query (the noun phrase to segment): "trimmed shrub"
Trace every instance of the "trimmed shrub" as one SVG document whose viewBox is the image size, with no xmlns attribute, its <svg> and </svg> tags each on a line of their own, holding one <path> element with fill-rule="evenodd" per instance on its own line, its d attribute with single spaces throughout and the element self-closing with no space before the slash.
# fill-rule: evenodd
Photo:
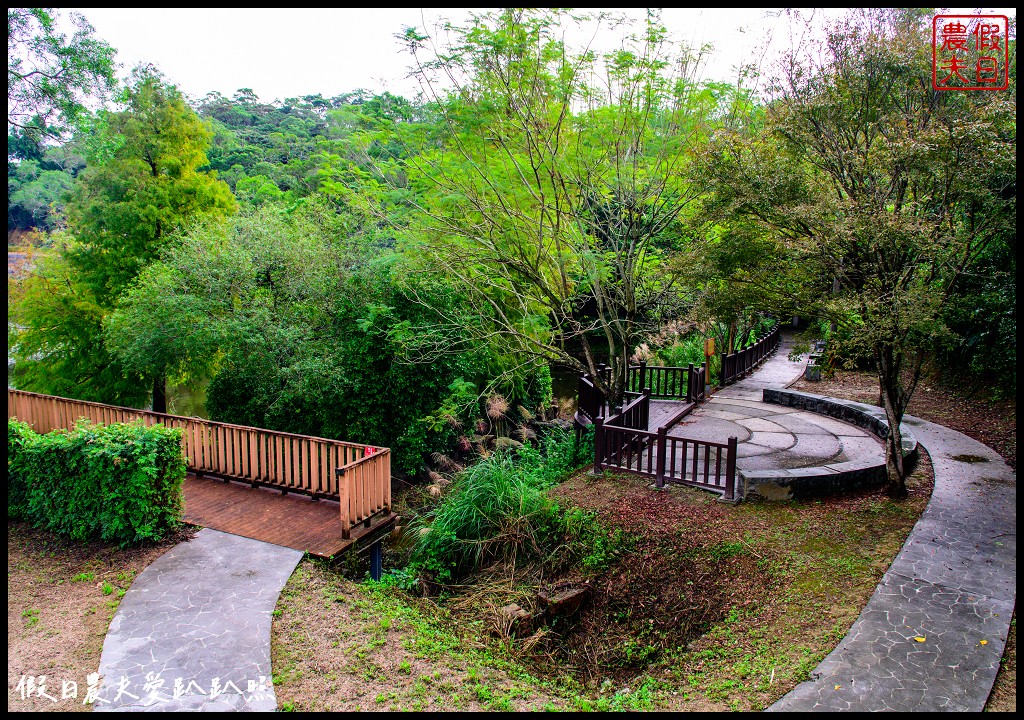
<svg viewBox="0 0 1024 720">
<path fill-rule="evenodd" d="M 26 473 L 24 448 L 36 435 L 28 424 L 9 418 L 8 429 L 8 473 L 7 488 L 8 518 L 13 519 L 23 519 L 27 517 L 28 503 L 27 497 L 28 489 Z"/>
<path fill-rule="evenodd" d="M 9 471 L 14 466 L 20 479 L 9 485 L 9 517 L 21 517 L 36 525 L 81 541 L 96 538 L 125 545 L 160 539 L 179 525 L 183 507 L 182 483 L 187 469 L 180 445 L 181 431 L 158 425 L 147 427 L 140 423 L 97 425 L 81 422 L 70 432 L 58 431 L 39 436 L 22 423 L 9 420 Z"/>
</svg>

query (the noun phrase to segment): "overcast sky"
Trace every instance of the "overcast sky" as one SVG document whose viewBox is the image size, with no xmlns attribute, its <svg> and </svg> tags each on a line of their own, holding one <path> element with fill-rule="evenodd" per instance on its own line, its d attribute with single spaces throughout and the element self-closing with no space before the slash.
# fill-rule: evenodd
<svg viewBox="0 0 1024 720">
<path fill-rule="evenodd" d="M 412 97 L 417 87 L 407 76 L 410 59 L 394 36 L 408 26 L 431 29 L 440 15 L 458 21 L 467 15 L 464 9 L 194 9 L 87 9 L 78 9 L 95 28 L 97 35 L 115 48 L 124 73 L 139 62 L 153 63 L 186 94 L 198 98 L 213 90 L 229 96 L 242 87 L 252 88 L 264 101 L 319 93 L 327 97 L 362 88 L 375 92 L 385 90 Z M 791 42 L 790 24 L 782 12 L 760 9 L 664 9 L 662 18 L 673 37 L 695 46 L 711 42 L 715 47 L 702 75 L 708 79 L 735 81 L 740 63 L 760 63 L 765 66 Z M 841 14 L 832 10 L 817 12 L 818 17 Z M 623 11 L 639 18 L 641 10 L 632 9 Z M 1016 10 L 991 10 L 1014 15 Z"/>
<path fill-rule="evenodd" d="M 112 45 L 126 71 L 139 62 L 152 62 L 186 94 L 198 98 L 213 90 L 229 95 L 246 86 L 266 101 L 319 93 L 327 97 L 361 88 L 413 96 L 417 86 L 407 77 L 410 58 L 394 36 L 408 26 L 431 28 L 440 15 L 458 21 L 467 15 L 463 9 L 193 9 L 87 9 L 78 9 L 95 28 L 98 36 Z M 665 9 L 663 20 L 674 37 L 695 45 L 712 42 L 717 48 L 705 68 L 705 77 L 721 80 L 736 80 L 736 65 L 755 60 L 768 32 L 778 33 L 778 14 L 757 10 L 695 10 Z M 638 17 L 638 9 L 623 10 Z"/>
</svg>

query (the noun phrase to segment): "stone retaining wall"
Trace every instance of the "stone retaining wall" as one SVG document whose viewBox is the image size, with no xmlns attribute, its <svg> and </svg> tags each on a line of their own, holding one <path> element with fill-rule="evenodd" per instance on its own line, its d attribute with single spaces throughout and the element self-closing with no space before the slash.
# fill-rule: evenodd
<svg viewBox="0 0 1024 720">
<path fill-rule="evenodd" d="M 876 458 L 866 458 L 816 467 L 755 471 L 738 471 L 743 498 L 756 497 L 772 500 L 799 499 L 830 496 L 879 487 L 886 483 L 887 476 L 884 461 L 879 465 Z M 888 436 L 889 430 L 884 410 L 875 406 L 790 390 L 763 389 L 763 402 L 790 407 L 827 416 L 853 424 L 884 440 Z M 905 462 L 912 468 L 917 458 L 917 440 L 906 424 L 901 424 L 902 446 Z"/>
</svg>

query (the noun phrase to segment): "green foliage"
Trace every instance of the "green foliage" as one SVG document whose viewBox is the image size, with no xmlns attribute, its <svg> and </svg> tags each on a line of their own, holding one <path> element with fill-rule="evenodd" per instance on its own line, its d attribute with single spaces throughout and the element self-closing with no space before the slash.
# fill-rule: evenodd
<svg viewBox="0 0 1024 720">
<path fill-rule="evenodd" d="M 942 320 L 959 280 L 994 244 L 1008 242 L 1015 232 L 1015 88 L 1003 93 L 939 92 L 931 86 L 931 24 L 920 10 L 868 9 L 854 11 L 829 27 L 815 58 L 791 56 L 776 81 L 763 133 L 721 133 L 710 149 L 706 171 L 715 195 L 709 206 L 738 233 L 759 239 L 766 247 L 764 267 L 773 268 L 768 284 L 777 298 L 790 298 L 773 307 L 781 313 L 826 318 L 849 332 L 843 351 L 853 357 L 870 357 L 875 366 L 891 432 L 886 444 L 890 493 L 906 494 L 898 425 L 919 379 L 925 357 L 948 331 Z"/>
<path fill-rule="evenodd" d="M 459 437 L 458 426 L 472 421 L 480 392 L 490 383 L 517 403 L 533 408 L 550 397 L 550 377 L 546 367 L 506 361 L 453 335 L 448 342 L 462 351 L 409 361 L 408 343 L 424 334 L 434 309 L 458 311 L 462 295 L 445 280 L 409 281 L 399 255 L 362 246 L 347 233 L 347 219 L 322 199 L 313 197 L 288 210 L 271 204 L 244 211 L 227 222 L 208 222 L 195 227 L 157 263 L 143 272 L 105 325 L 106 345 L 130 371 L 150 376 L 163 372 L 176 381 L 210 377 L 206 407 L 214 420 L 392 447 L 394 471 L 415 475 L 433 452 L 450 453 Z"/>
<path fill-rule="evenodd" d="M 29 479 L 27 473 L 25 447 L 30 444 L 36 436 L 28 424 L 9 418 L 8 427 L 8 464 L 7 487 L 8 517 L 12 519 L 22 519 L 27 517 Z"/>
<path fill-rule="evenodd" d="M 98 140 L 109 148 L 109 157 L 97 158 L 79 177 L 67 209 L 69 225 L 79 244 L 68 249 L 69 259 L 102 304 L 109 307 L 145 266 L 153 262 L 178 230 L 197 218 L 231 214 L 237 205 L 228 187 L 210 174 L 199 170 L 208 163 L 206 153 L 211 135 L 174 86 L 165 84 L 153 71 L 144 68 L 136 72 L 135 83 L 125 94 L 125 110 L 108 117 Z"/>
<path fill-rule="evenodd" d="M 689 51 L 670 42 L 654 11 L 639 34 L 621 39 L 621 49 L 599 58 L 592 50 L 572 48 L 563 40 L 579 22 L 615 23 L 609 16 L 582 17 L 560 10 L 507 9 L 475 16 L 467 28 L 448 27 L 433 56 L 424 58 L 426 37 L 411 29 L 405 37 L 426 84 L 436 71 L 456 82 L 455 90 L 433 98 L 442 123 L 434 141 L 405 161 L 407 185 L 418 201 L 407 230 L 408 252 L 422 258 L 425 272 L 456 278 L 469 303 L 457 317 L 441 314 L 436 324 L 458 324 L 506 356 L 537 356 L 583 372 L 596 365 L 594 342 L 606 347 L 613 382 L 605 389 L 613 401 L 622 398 L 629 356 L 656 319 L 679 307 L 680 258 L 688 243 L 683 220 L 700 187 L 687 181 L 685 171 L 693 146 L 703 139 L 719 98 L 694 81 L 695 61 Z"/>
<path fill-rule="evenodd" d="M 22 160 L 17 163 L 9 163 L 8 186 L 9 205 L 8 212 L 9 226 L 55 230 L 66 197 L 73 184 L 73 177 L 64 171 L 52 169 L 41 169 L 39 162 L 32 160 Z"/>
<path fill-rule="evenodd" d="M 39 436 L 22 423 L 9 419 L 9 468 L 15 468 L 17 479 L 9 488 L 9 515 L 26 519 L 33 524 L 78 540 L 97 538 L 125 545 L 160 539 L 178 526 L 183 508 L 182 486 L 186 466 L 181 451 L 181 432 L 158 425 L 146 427 L 140 423 L 95 426 L 81 421 L 72 432 L 58 431 Z"/>
<path fill-rule="evenodd" d="M 48 8 L 8 8 L 8 125 L 31 130 L 35 133 L 56 135 L 73 123 L 85 110 L 85 101 L 94 98 L 102 98 L 116 86 L 115 48 L 93 36 L 94 29 L 80 13 L 72 12 L 68 17 L 76 29 L 70 37 L 60 31 L 60 11 Z"/>
<path fill-rule="evenodd" d="M 961 383 L 965 367 L 981 386 L 992 388 L 993 397 L 1012 397 L 1016 390 L 1016 252 L 1014 246 L 1015 236 L 1007 234 L 981 257 L 975 270 L 958 279 L 955 295 L 943 313 L 943 319 L 951 334 L 940 343 L 938 351 L 940 366 L 949 376 L 952 382 Z"/>
<path fill-rule="evenodd" d="M 698 366 L 705 361 L 704 346 L 704 336 L 699 333 L 691 333 L 667 346 L 657 349 L 658 364 L 671 367 L 686 367 L 691 363 Z"/>
<path fill-rule="evenodd" d="M 19 327 L 11 353 L 16 357 L 19 387 L 32 391 L 124 405 L 141 405 L 169 370 L 156 358 L 147 363 L 124 362 L 106 350 L 102 336 L 104 322 L 117 305 L 121 294 L 185 225 L 203 217 L 222 216 L 236 207 L 228 187 L 200 169 L 206 162 L 205 149 L 209 143 L 209 134 L 175 88 L 164 84 L 154 73 L 142 70 L 125 96 L 126 110 L 108 116 L 99 131 L 96 145 L 103 148 L 77 180 L 67 208 L 70 235 L 25 283 L 11 313 Z"/>
<path fill-rule="evenodd" d="M 495 453 L 459 473 L 451 489 L 432 512 L 416 525 L 420 532 L 408 568 L 441 583 L 452 582 L 485 563 L 497 559 L 520 560 L 539 559 L 560 564 L 577 560 L 589 571 L 603 566 L 612 551 L 608 536 L 595 523 L 594 517 L 577 509 L 565 512 L 544 492 L 589 458 L 585 445 L 578 447 L 571 432 L 554 432 L 544 440 L 542 448 L 524 448 L 517 456 L 504 452 Z"/>
<path fill-rule="evenodd" d="M 142 406 L 150 394 L 144 377 L 130 371 L 106 350 L 102 340 L 103 320 L 107 311 L 98 303 L 90 287 L 80 281 L 80 277 L 59 251 L 39 257 L 34 273 L 23 282 L 11 299 L 10 317 L 15 325 L 9 336 L 9 353 L 17 359 L 13 373 L 13 383 L 22 390 L 124 406 Z M 59 244 L 65 240 L 59 235 L 55 240 Z"/>
</svg>

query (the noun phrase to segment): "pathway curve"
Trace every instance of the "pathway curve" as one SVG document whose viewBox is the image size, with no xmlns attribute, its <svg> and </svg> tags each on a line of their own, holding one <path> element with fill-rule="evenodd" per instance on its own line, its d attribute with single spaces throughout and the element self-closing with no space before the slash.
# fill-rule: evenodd
<svg viewBox="0 0 1024 720">
<path fill-rule="evenodd" d="M 769 708 L 774 711 L 931 711 L 936 710 L 981 711 L 992 689 L 1006 642 L 1016 596 L 1016 475 L 995 451 L 959 432 L 908 415 L 903 419 L 930 454 L 936 483 L 929 504 L 849 633 L 811 674 L 811 679 L 801 684 Z M 785 341 L 756 373 L 714 395 L 717 400 L 760 401 L 764 388 L 784 388 L 799 376 L 800 367 L 786 358 L 790 344 Z"/>
<path fill-rule="evenodd" d="M 300 551 L 203 528 L 191 540 L 175 546 L 146 568 L 135 580 L 122 599 L 105 638 L 100 663 L 103 686 L 94 710 L 140 711 L 231 710 L 273 711 L 277 708 L 271 678 L 270 649 L 272 614 L 280 592 L 304 554 Z"/>
</svg>

